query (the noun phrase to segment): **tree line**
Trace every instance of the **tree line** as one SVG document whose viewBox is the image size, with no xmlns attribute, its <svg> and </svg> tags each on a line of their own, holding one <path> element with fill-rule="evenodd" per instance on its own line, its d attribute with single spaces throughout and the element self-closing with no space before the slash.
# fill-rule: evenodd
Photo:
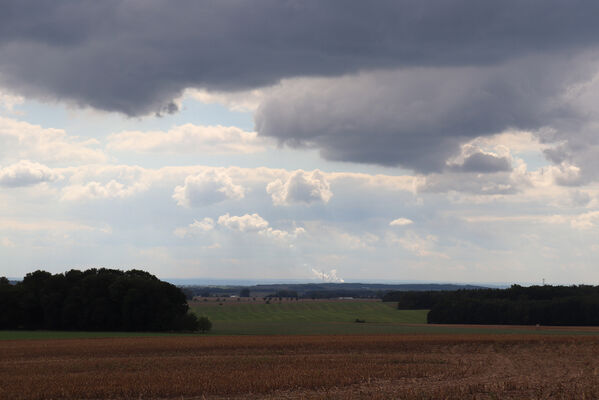
<svg viewBox="0 0 599 400">
<path fill-rule="evenodd" d="M 101 268 L 102 269 L 72 270 L 64 273 L 54 274 L 40 270 L 27 274 L 21 282 L 12 285 L 6 278 L 0 278 L 0 329 L 29 329 L 119 331 L 196 331 L 202 328 L 197 317 L 190 313 L 186 298 L 182 291 L 174 285 L 162 281 L 147 272 L 139 270 L 125 271 Z"/>
<path fill-rule="evenodd" d="M 528 325 L 532 324 L 551 325 L 599 325 L 599 286 L 582 285 L 578 286 L 537 286 L 525 287 L 514 285 L 506 289 L 486 289 L 433 292 L 392 292 L 383 297 L 383 301 L 397 301 L 399 309 L 429 309 L 428 323 L 483 324 L 507 324 Z"/>
</svg>

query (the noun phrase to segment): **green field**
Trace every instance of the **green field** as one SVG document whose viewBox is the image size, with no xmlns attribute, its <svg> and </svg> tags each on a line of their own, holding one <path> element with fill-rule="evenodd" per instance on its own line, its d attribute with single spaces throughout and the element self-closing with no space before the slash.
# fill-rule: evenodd
<svg viewBox="0 0 599 400">
<path fill-rule="evenodd" d="M 267 304 L 263 303 L 247 303 L 219 305 L 215 302 L 201 302 L 192 304 L 191 309 L 198 315 L 207 316 L 213 323 L 212 333 L 217 334 L 333 334 L 356 333 L 402 333 L 413 329 L 404 324 L 426 324 L 426 310 L 397 310 L 395 304 L 369 301 L 348 301 L 338 302 L 316 301 L 304 301 L 302 302 L 288 302 Z M 365 323 L 355 323 L 356 319 L 365 321 Z"/>
<path fill-rule="evenodd" d="M 599 331 L 568 329 L 555 329 L 502 326 L 498 327 L 468 326 L 450 326 L 426 325 L 427 310 L 398 310 L 395 303 L 387 303 L 371 301 L 344 301 L 338 302 L 316 301 L 303 301 L 266 304 L 260 302 L 236 303 L 198 302 L 191 304 L 192 311 L 198 315 L 207 316 L 213 323 L 211 334 L 221 335 L 300 334 L 308 335 L 313 334 L 505 334 L 596 335 Z M 356 319 L 364 320 L 366 323 L 355 323 Z"/>
<path fill-rule="evenodd" d="M 221 306 L 216 302 L 198 302 L 190 304 L 192 311 L 198 315 L 205 315 L 214 323 L 210 335 L 272 335 L 355 334 L 502 334 L 597 335 L 599 331 L 573 328 L 547 328 L 499 326 L 493 327 L 475 326 L 450 326 L 426 325 L 426 310 L 398 310 L 395 303 L 388 303 L 369 301 L 342 301 L 338 302 L 316 301 L 303 301 L 266 304 L 261 302 L 247 303 L 226 303 Z M 94 338 L 168 336 L 185 335 L 170 333 L 124 332 L 84 332 L 62 331 L 0 331 L 0 340 Z M 356 318 L 366 322 L 356 323 Z"/>
<path fill-rule="evenodd" d="M 267 304 L 263 303 L 244 303 L 219 305 L 215 302 L 200 302 L 192 304 L 191 308 L 197 315 L 205 315 L 213 321 L 282 322 L 352 322 L 359 319 L 374 323 L 404 323 L 417 324 L 426 323 L 427 310 L 398 310 L 394 303 L 385 303 L 378 301 L 341 301 L 337 302 L 319 301 L 306 301 L 302 302 L 288 302 Z"/>
</svg>

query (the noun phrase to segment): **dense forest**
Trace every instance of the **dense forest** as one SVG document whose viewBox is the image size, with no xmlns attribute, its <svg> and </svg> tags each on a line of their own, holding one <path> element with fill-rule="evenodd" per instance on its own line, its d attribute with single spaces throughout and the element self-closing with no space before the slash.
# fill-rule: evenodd
<svg viewBox="0 0 599 400">
<path fill-rule="evenodd" d="M 58 275 L 43 271 L 37 271 L 27 274 L 21 282 L 13 284 L 5 278 L 0 278 L 0 329 L 96 330 L 107 331 L 198 331 L 198 320 L 195 315 L 189 313 L 185 295 L 180 289 L 144 271 L 137 270 L 123 271 L 111 269 L 90 269 L 84 271 L 72 270 Z"/>
<path fill-rule="evenodd" d="M 486 289 L 431 292 L 392 292 L 383 297 L 383 301 L 397 301 L 400 309 L 430 309 L 428 316 L 428 323 L 479 324 L 510 324 L 527 325 L 531 324 L 552 325 L 599 325 L 599 286 L 538 286 L 524 287 L 515 285 L 507 289 Z"/>
</svg>

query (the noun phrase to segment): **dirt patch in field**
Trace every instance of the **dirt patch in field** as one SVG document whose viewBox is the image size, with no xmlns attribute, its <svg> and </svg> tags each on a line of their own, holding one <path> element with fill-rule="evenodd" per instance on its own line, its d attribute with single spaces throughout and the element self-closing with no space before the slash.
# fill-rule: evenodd
<svg viewBox="0 0 599 400">
<path fill-rule="evenodd" d="M 507 335 L 373 335 L 353 336 L 291 336 L 131 338 L 0 342 L 0 398 L 21 399 L 119 399 L 126 398 L 199 399 L 204 398 L 261 399 L 429 399 L 444 398 L 459 399 L 599 398 L 599 337 Z"/>
</svg>

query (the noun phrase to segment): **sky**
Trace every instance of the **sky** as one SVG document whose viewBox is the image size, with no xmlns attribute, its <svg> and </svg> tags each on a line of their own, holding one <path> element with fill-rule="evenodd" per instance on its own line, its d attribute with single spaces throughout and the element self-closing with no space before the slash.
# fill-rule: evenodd
<svg viewBox="0 0 599 400">
<path fill-rule="evenodd" d="M 54 273 L 96 267 L 144 269 L 162 278 L 245 279 L 249 280 L 504 283 L 599 284 L 599 23 L 599 2 L 546 0 L 486 2 L 475 0 L 412 1 L 294 0 L 181 0 L 175 5 L 165 0 L 4 0 L 0 5 L 0 275 L 19 277 L 40 268 Z"/>
</svg>

